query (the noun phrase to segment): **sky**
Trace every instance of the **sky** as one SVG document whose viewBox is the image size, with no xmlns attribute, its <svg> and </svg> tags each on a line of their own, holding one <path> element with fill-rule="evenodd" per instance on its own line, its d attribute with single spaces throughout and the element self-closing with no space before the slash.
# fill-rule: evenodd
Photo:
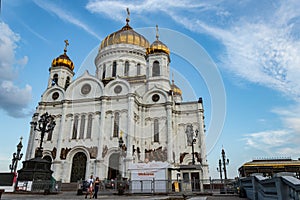
<svg viewBox="0 0 300 200">
<path fill-rule="evenodd" d="M 79 76 L 87 69 L 94 75 L 93 57 L 102 40 L 109 34 L 118 30 L 125 25 L 126 8 L 130 8 L 130 25 L 138 32 L 146 35 L 151 44 L 155 38 L 155 25 L 158 24 L 160 40 L 167 44 L 171 51 L 171 70 L 174 74 L 175 83 L 183 90 L 184 101 L 192 101 L 202 97 L 204 104 L 207 145 L 207 156 L 211 178 L 219 178 L 218 165 L 223 147 L 230 162 L 227 166 L 229 179 L 238 176 L 238 168 L 244 163 L 257 158 L 273 158 L 286 157 L 298 160 L 300 149 L 300 83 L 299 79 L 300 73 L 300 0 L 279 0 L 208 0 L 204 1 L 186 0 L 161 1 L 157 0 L 136 0 L 131 1 L 119 0 L 103 1 L 92 0 L 86 1 L 38 0 L 1 0 L 0 39 L 0 114 L 1 118 L 0 163 L 0 172 L 7 172 L 20 137 L 24 137 L 22 153 L 26 153 L 31 118 L 40 99 L 47 86 L 49 70 L 52 60 L 63 53 L 65 39 L 69 39 L 68 54 L 75 65 L 75 78 Z M 176 39 L 177 35 L 185 39 Z"/>
</svg>

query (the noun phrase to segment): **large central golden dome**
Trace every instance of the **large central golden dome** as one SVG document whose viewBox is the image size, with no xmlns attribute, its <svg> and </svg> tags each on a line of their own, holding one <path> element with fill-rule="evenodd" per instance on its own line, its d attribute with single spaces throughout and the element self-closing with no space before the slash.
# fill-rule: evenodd
<svg viewBox="0 0 300 200">
<path fill-rule="evenodd" d="M 148 48 L 150 45 L 149 46 L 149 41 L 143 36 L 133 30 L 128 24 L 129 20 L 127 18 L 127 23 L 122 29 L 111 34 L 106 37 L 101 43 L 100 50 L 108 46 L 115 44 L 130 44 L 139 46 L 144 48 Z"/>
</svg>

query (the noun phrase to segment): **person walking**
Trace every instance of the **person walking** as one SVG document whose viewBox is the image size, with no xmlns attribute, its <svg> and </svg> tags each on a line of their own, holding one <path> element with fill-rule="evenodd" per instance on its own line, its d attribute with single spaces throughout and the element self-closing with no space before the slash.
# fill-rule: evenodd
<svg viewBox="0 0 300 200">
<path fill-rule="evenodd" d="M 93 198 L 97 199 L 97 194 L 99 189 L 100 183 L 99 177 L 96 177 L 96 179 L 94 183 L 94 193 Z"/>
<path fill-rule="evenodd" d="M 87 181 L 88 185 L 87 190 L 87 192 L 85 197 L 86 199 L 89 193 L 90 199 L 91 199 L 93 195 L 93 191 L 94 183 L 93 175 L 91 175 L 89 179 Z"/>
</svg>

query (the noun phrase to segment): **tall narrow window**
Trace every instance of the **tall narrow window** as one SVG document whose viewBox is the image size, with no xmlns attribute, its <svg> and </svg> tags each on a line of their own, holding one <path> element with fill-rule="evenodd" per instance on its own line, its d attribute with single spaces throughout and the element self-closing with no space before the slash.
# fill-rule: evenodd
<svg viewBox="0 0 300 200">
<path fill-rule="evenodd" d="M 86 138 L 91 138 L 92 128 L 92 114 L 89 114 L 88 117 L 87 131 L 87 135 Z"/>
<path fill-rule="evenodd" d="M 66 90 L 70 84 L 70 78 L 69 76 L 66 78 L 65 89 Z"/>
<path fill-rule="evenodd" d="M 58 82 L 58 74 L 54 74 L 52 81 L 52 86 L 56 84 L 57 86 Z"/>
<path fill-rule="evenodd" d="M 118 137 L 119 135 L 119 120 L 120 116 L 119 113 L 116 112 L 114 115 L 114 124 L 113 137 Z"/>
<path fill-rule="evenodd" d="M 139 62 L 137 65 L 137 75 L 141 75 L 141 66 Z"/>
<path fill-rule="evenodd" d="M 159 123 L 158 119 L 155 119 L 154 122 L 154 142 L 159 142 Z"/>
<path fill-rule="evenodd" d="M 125 63 L 124 76 L 128 76 L 129 74 L 129 63 L 127 60 Z"/>
<path fill-rule="evenodd" d="M 105 79 L 106 73 L 106 65 L 104 63 L 103 68 L 102 75 L 102 79 Z"/>
<path fill-rule="evenodd" d="M 153 63 L 152 76 L 159 76 L 160 74 L 160 69 L 159 62 L 158 61 L 154 61 Z"/>
<path fill-rule="evenodd" d="M 112 77 L 116 77 L 117 68 L 117 64 L 115 60 L 113 63 L 112 73 Z"/>
<path fill-rule="evenodd" d="M 85 115 L 82 115 L 81 117 L 80 130 L 79 139 L 83 139 L 84 137 L 85 122 Z"/>
<path fill-rule="evenodd" d="M 73 128 L 72 135 L 72 139 L 76 139 L 77 138 L 78 124 L 79 117 L 77 116 L 75 116 L 74 119 Z"/>
</svg>

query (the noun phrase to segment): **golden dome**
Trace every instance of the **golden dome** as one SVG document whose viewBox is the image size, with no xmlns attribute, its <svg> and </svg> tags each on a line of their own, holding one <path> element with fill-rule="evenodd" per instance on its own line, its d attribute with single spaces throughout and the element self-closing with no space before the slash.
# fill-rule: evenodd
<svg viewBox="0 0 300 200">
<path fill-rule="evenodd" d="M 159 39 L 158 31 L 158 27 L 156 24 L 156 41 L 153 42 L 149 48 L 147 48 L 147 54 L 157 53 L 161 53 L 162 52 L 167 54 L 170 55 L 170 51 L 168 47 L 162 42 Z"/>
<path fill-rule="evenodd" d="M 74 67 L 74 65 L 70 58 L 68 57 L 66 53 L 67 51 L 67 46 L 69 45 L 68 40 L 65 40 L 65 45 L 64 54 L 62 54 L 58 57 L 54 59 L 53 58 L 52 65 L 50 66 L 54 67 L 59 66 L 63 66 L 67 67 L 71 70 L 73 71 Z"/>
<path fill-rule="evenodd" d="M 128 24 L 129 20 L 127 18 L 127 23 L 122 29 L 111 34 L 106 37 L 101 43 L 100 49 L 102 49 L 108 46 L 115 44 L 130 44 L 139 46 L 144 48 L 148 48 L 149 46 L 149 41 L 143 36 L 133 30 Z"/>
<path fill-rule="evenodd" d="M 167 54 L 170 55 L 170 51 L 168 47 L 165 44 L 158 40 L 157 40 L 153 42 L 149 48 L 147 48 L 147 54 L 157 53 L 161 53 L 162 52 Z"/>
<path fill-rule="evenodd" d="M 172 82 L 171 89 L 174 95 L 180 95 L 181 97 L 182 93 L 182 92 L 180 88 L 174 84 L 174 80 L 172 80 Z"/>
</svg>

